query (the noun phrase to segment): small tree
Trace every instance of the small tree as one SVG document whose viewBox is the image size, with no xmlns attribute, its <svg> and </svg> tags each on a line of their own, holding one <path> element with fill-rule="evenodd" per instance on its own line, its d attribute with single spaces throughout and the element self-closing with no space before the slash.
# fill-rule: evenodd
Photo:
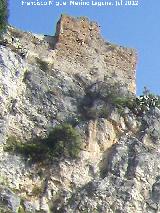
<svg viewBox="0 0 160 213">
<path fill-rule="evenodd" d="M 8 0 L 0 0 L 0 34 L 4 32 L 5 32 L 8 22 Z"/>
<path fill-rule="evenodd" d="M 65 123 L 56 126 L 53 129 L 49 134 L 48 137 L 43 139 L 39 138 L 35 138 L 31 141 L 30 141 L 23 143 L 19 138 L 18 140 L 16 136 L 8 136 L 8 138 L 6 142 L 6 146 L 4 147 L 4 151 L 9 152 L 21 154 L 23 156 L 27 158 L 32 162 L 36 163 L 37 162 L 42 162 L 47 160 L 51 160 L 55 157 L 61 157 L 61 156 L 74 158 L 78 158 L 82 147 L 81 138 L 79 133 L 76 128 L 75 129 L 72 125 Z"/>
<path fill-rule="evenodd" d="M 55 155 L 59 156 L 63 156 L 68 157 L 77 158 L 81 149 L 81 138 L 77 130 L 70 125 L 70 124 L 65 123 L 55 127 L 50 133 L 48 138 L 46 142 L 47 142 L 47 146 L 53 151 Z"/>
</svg>

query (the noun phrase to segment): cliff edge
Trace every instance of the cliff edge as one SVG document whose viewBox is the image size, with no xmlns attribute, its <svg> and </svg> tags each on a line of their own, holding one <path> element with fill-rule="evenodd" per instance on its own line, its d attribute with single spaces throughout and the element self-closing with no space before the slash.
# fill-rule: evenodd
<svg viewBox="0 0 160 213">
<path fill-rule="evenodd" d="M 85 18 L 75 18 L 63 15 L 58 22 L 55 36 L 36 35 L 28 32 L 23 32 L 10 26 L 0 42 L 0 211 L 8 213 L 42 212 L 85 213 L 107 213 L 159 212 L 160 192 L 160 169 L 159 165 L 160 151 L 160 102 L 158 98 L 150 94 L 139 97 L 135 97 L 135 78 L 136 54 L 134 50 L 115 45 L 105 41 L 101 36 L 99 26 Z"/>
</svg>

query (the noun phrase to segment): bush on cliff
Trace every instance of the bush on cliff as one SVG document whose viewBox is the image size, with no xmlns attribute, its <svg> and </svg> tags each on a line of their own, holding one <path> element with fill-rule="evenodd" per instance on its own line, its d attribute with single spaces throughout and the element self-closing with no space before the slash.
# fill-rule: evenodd
<svg viewBox="0 0 160 213">
<path fill-rule="evenodd" d="M 22 143 L 22 141 L 16 137 L 12 135 L 9 135 L 6 142 L 6 146 L 4 147 L 4 151 L 13 153 L 20 154 L 25 157 L 29 159 L 34 162 L 41 161 L 48 158 L 49 157 L 48 152 L 48 147 L 47 147 L 43 144 L 41 139 L 35 139 L 32 141 L 27 142 L 29 143 Z"/>
<path fill-rule="evenodd" d="M 130 98 L 122 97 L 114 97 L 112 101 L 114 105 L 118 106 L 116 107 L 123 109 L 121 108 L 128 107 L 134 114 L 138 115 L 141 115 L 150 110 L 151 109 L 156 108 L 154 107 L 160 108 L 160 96 L 154 94 L 149 91 L 148 89 L 144 88 L 144 91 L 142 95 L 137 97 Z"/>
<path fill-rule="evenodd" d="M 79 134 L 77 130 L 70 125 L 70 124 L 65 123 L 55 127 L 50 133 L 46 141 L 48 147 L 53 151 L 56 156 L 62 156 L 71 157 L 75 158 L 78 157 L 81 147 L 81 139 Z"/>
<path fill-rule="evenodd" d="M 126 85 L 124 85 L 120 83 L 112 83 L 112 84 L 101 81 L 93 84 L 89 87 L 87 88 L 85 97 L 84 98 L 81 103 L 79 108 L 80 112 L 85 119 L 89 119 L 106 118 L 109 116 L 109 111 L 106 106 L 113 106 L 119 109 L 119 113 L 123 114 L 124 110 L 125 106 L 126 107 L 131 110 L 134 114 L 138 116 L 142 116 L 145 113 L 151 109 L 156 107 L 160 109 L 160 96 L 157 96 L 151 93 L 148 89 L 144 88 L 144 92 L 141 96 L 137 97 L 133 94 L 129 93 L 126 88 Z M 97 106 L 97 103 L 100 103 L 100 106 Z"/>
<path fill-rule="evenodd" d="M 0 34 L 4 32 L 5 32 L 8 22 L 8 0 L 0 0 Z"/>
<path fill-rule="evenodd" d="M 69 124 L 62 124 L 57 126 L 56 126 L 49 134 L 47 138 L 43 139 L 37 138 L 27 143 L 23 143 L 18 139 L 14 136 L 9 136 L 7 140 L 6 146 L 4 147 L 4 151 L 15 153 L 18 153 L 29 159 L 33 162 L 43 161 L 47 160 L 51 160 L 54 157 L 66 157 L 77 158 L 79 155 L 81 148 L 81 138 L 77 130 L 74 128 Z"/>
</svg>

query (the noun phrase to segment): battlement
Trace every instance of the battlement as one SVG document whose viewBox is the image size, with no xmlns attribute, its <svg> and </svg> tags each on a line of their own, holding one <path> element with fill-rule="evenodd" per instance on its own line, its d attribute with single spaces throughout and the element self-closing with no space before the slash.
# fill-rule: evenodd
<svg viewBox="0 0 160 213">
<path fill-rule="evenodd" d="M 93 38 L 94 37 L 99 37 L 100 35 L 100 30 L 98 25 L 94 22 L 90 22 L 88 18 L 85 17 L 75 18 L 65 15 L 62 15 L 60 19 L 57 24 L 56 31 L 57 41 L 65 44 L 67 42 L 72 42 L 81 43 L 79 44 L 87 43 L 88 40 Z"/>
</svg>

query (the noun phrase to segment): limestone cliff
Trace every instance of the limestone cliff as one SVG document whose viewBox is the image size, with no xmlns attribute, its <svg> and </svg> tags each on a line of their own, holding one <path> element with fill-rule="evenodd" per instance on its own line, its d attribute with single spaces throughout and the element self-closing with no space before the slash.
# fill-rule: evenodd
<svg viewBox="0 0 160 213">
<path fill-rule="evenodd" d="M 3 36 L 0 47 L 0 212 L 54 212 L 62 212 L 73 213 L 86 212 L 91 213 L 95 212 L 104 213 L 160 212 L 159 208 L 160 194 L 159 184 L 160 170 L 159 164 L 160 120 L 160 111 L 157 107 L 158 100 L 152 97 L 141 99 L 135 97 L 135 77 L 136 55 L 134 50 L 118 46 L 105 41 L 101 36 L 98 25 L 85 18 L 75 18 L 63 15 L 58 22 L 55 36 L 44 36 L 20 31 L 12 27 L 8 27 L 8 31 Z M 25 144 L 37 137 L 44 139 L 54 127 L 64 122 L 72 124 L 81 137 L 82 145 L 78 158 L 74 159 L 65 156 L 53 157 L 53 159 L 31 163 L 30 158 L 18 153 L 5 151 L 10 140 L 16 138 Z"/>
</svg>

